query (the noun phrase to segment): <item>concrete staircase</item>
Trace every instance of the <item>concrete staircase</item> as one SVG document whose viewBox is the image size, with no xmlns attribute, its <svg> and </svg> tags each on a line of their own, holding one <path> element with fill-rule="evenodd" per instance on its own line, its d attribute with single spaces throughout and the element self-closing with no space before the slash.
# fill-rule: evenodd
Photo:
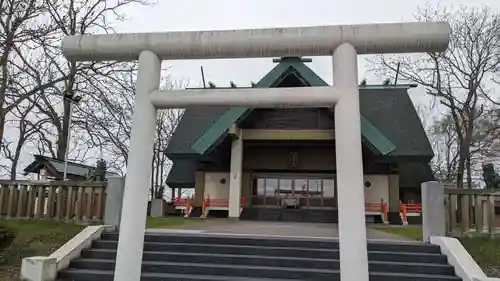
<svg viewBox="0 0 500 281">
<path fill-rule="evenodd" d="M 220 236 L 200 234 L 180 234 L 147 234 L 145 238 L 142 281 L 181 281 L 196 280 L 267 281 L 304 280 L 333 281 L 340 280 L 339 246 L 337 241 L 312 239 L 234 236 Z M 368 242 L 370 281 L 458 281 L 453 268 L 448 264 L 445 256 L 441 255 L 439 247 L 433 245 L 410 243 Z M 117 248 L 118 234 L 104 234 L 101 240 L 96 241 L 90 249 L 84 251 L 81 257 L 71 262 L 70 266 L 59 274 L 60 280 L 75 281 L 112 281 Z"/>
</svg>

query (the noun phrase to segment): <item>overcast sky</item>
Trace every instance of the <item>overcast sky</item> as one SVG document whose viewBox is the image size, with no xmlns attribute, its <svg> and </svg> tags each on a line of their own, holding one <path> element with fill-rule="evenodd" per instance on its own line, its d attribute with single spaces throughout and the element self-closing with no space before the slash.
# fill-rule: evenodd
<svg viewBox="0 0 500 281">
<path fill-rule="evenodd" d="M 160 4 L 154 7 L 146 7 L 130 6 L 124 11 L 128 18 L 125 22 L 117 24 L 116 28 L 117 32 L 141 32 L 186 31 L 220 29 L 235 29 L 303 26 L 347 24 L 381 23 L 405 21 L 411 21 L 416 9 L 429 3 L 448 7 L 461 5 L 474 6 L 488 5 L 500 9 L 500 0 L 485 1 L 471 0 L 424 1 L 418 0 L 352 0 L 348 1 L 332 0 L 252 0 L 248 1 L 234 0 L 214 0 L 210 1 L 196 0 L 171 1 L 159 0 Z M 166 63 L 171 66 L 170 75 L 174 78 L 189 81 L 190 86 L 197 86 L 201 85 L 200 65 L 204 67 L 206 79 L 213 82 L 219 86 L 228 85 L 229 81 L 233 81 L 238 85 L 247 85 L 252 81 L 257 81 L 274 66 L 270 58 L 258 59 L 171 61 Z M 307 64 L 326 81 L 331 83 L 332 77 L 331 57 L 314 57 L 312 63 Z M 363 56 L 359 59 L 359 72 L 360 78 L 367 78 L 369 84 L 382 82 L 366 71 L 366 63 Z"/>
<path fill-rule="evenodd" d="M 417 0 L 348 0 L 251 0 L 247 1 L 237 0 L 185 0 L 181 1 L 159 0 L 159 4 L 153 7 L 129 6 L 121 11 L 127 16 L 127 21 L 115 23 L 116 32 L 146 32 L 179 31 L 284 27 L 324 25 L 378 23 L 390 22 L 411 21 L 417 7 L 422 7 L 429 3 L 448 7 L 461 5 L 476 6 L 488 5 L 500 9 L 500 0 L 492 0 L 488 1 L 468 0 L 425 1 Z M 233 81 L 240 86 L 247 86 L 252 81 L 256 82 L 274 66 L 270 57 L 262 59 L 204 60 L 176 61 L 170 61 L 163 63 L 170 68 L 170 74 L 172 78 L 188 82 L 192 87 L 201 85 L 200 65 L 204 67 L 206 79 L 213 82 L 219 86 L 229 86 L 229 81 Z M 313 62 L 307 64 L 326 81 L 332 83 L 332 62 L 330 57 L 313 57 Z M 380 83 L 381 81 L 365 70 L 367 65 L 364 57 L 359 58 L 359 79 L 367 78 L 369 84 Z M 417 89 L 412 91 L 412 97 L 415 103 L 425 102 L 425 96 L 422 91 Z M 24 164 L 32 161 L 30 149 L 26 149 L 20 162 Z"/>
</svg>

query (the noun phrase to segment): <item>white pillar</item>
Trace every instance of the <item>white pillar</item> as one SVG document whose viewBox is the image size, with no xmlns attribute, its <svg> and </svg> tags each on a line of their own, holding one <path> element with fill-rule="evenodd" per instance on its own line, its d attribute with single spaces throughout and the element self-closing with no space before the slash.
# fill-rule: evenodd
<svg viewBox="0 0 500 281">
<path fill-rule="evenodd" d="M 438 182 L 433 181 L 429 182 L 425 182 L 421 184 L 422 213 L 422 226 L 423 242 L 429 242 L 431 236 L 446 236 L 446 214 L 444 202 L 445 202 L 444 185 Z"/>
<path fill-rule="evenodd" d="M 342 281 L 369 281 L 367 250 L 365 214 L 365 204 L 363 182 L 363 173 L 359 99 L 359 94 L 357 76 L 357 54 L 352 45 L 345 43 L 335 49 L 333 56 L 333 81 L 335 86 L 344 89 L 339 101 L 335 106 L 335 139 L 338 194 L 338 221 L 340 249 L 340 268 Z"/>
<path fill-rule="evenodd" d="M 120 220 L 122 211 L 125 181 L 125 177 L 107 177 L 106 195 L 104 211 L 104 216 L 103 221 L 105 225 L 111 225 L 116 226 L 118 229 L 120 225 Z"/>
<path fill-rule="evenodd" d="M 149 51 L 142 51 L 139 57 L 139 68 L 137 74 L 136 93 L 128 158 L 127 173 L 125 183 L 124 200 L 122 208 L 121 220 L 114 279 L 116 281 L 140 281 L 144 239 L 151 172 L 151 163 L 153 155 L 154 136 L 156 124 L 156 110 L 149 100 L 149 92 L 159 89 L 161 66 L 161 61 L 155 54 Z"/>
<path fill-rule="evenodd" d="M 230 177 L 229 182 L 229 207 L 228 216 L 231 218 L 239 218 L 240 213 L 242 174 L 243 147 L 243 141 L 240 135 L 237 138 L 232 140 L 231 149 Z"/>
</svg>

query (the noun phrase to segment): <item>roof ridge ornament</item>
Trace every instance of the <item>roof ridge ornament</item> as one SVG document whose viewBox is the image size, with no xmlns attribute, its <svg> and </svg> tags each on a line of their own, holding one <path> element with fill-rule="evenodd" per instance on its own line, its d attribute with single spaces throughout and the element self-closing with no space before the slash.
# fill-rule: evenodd
<svg viewBox="0 0 500 281">
<path fill-rule="evenodd" d="M 304 63 L 312 62 L 312 58 L 308 58 L 293 56 L 283 56 L 285 57 L 275 58 L 273 59 L 273 63 L 281 63 L 282 61 L 299 60 Z"/>
</svg>

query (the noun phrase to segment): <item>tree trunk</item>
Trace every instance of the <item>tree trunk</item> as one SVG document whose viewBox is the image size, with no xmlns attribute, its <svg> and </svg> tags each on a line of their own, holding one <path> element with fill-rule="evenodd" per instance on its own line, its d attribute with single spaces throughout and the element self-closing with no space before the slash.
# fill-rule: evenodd
<svg viewBox="0 0 500 281">
<path fill-rule="evenodd" d="M 3 139 L 5 124 L 6 118 L 3 106 L 0 103 L 0 148 L 2 147 L 3 143 Z"/>
<path fill-rule="evenodd" d="M 14 159 L 12 160 L 10 174 L 11 172 L 11 180 L 16 180 L 17 174 L 17 168 L 21 152 L 24 141 L 19 140 L 17 145 L 16 148 Z"/>
<path fill-rule="evenodd" d="M 456 180 L 456 188 L 459 189 L 463 189 L 463 184 L 465 165 L 465 161 L 466 157 L 463 143 L 463 139 L 459 138 L 459 145 L 460 149 L 459 156 L 457 171 Z M 459 195 L 457 195 L 457 219 L 460 223 L 462 220 L 462 206 L 461 202 L 463 196 Z"/>
<path fill-rule="evenodd" d="M 151 199 L 154 199 L 155 187 L 154 189 L 155 184 L 154 173 L 155 161 L 154 152 L 153 155 L 153 156 L 151 164 L 151 178 L 150 193 Z M 153 149 L 153 153 L 155 148 L 155 144 Z"/>
<path fill-rule="evenodd" d="M 165 153 L 163 153 L 162 162 L 161 160 L 162 164 L 160 167 L 160 186 L 162 186 L 166 185 L 165 180 L 164 173 L 165 157 L 164 158 Z"/>
<path fill-rule="evenodd" d="M 472 189 L 472 174 L 471 163 L 471 159 L 470 155 L 469 155 L 466 160 L 467 180 L 467 188 Z M 474 196 L 468 196 L 469 216 L 469 218 L 471 218 L 475 219 L 474 211 L 472 207 L 474 204 Z M 478 222 L 473 221 L 476 223 Z"/>
<path fill-rule="evenodd" d="M 64 109 L 62 127 L 62 131 L 59 135 L 58 133 L 57 148 L 57 159 L 64 161 L 66 156 L 66 152 L 68 144 L 68 136 L 70 128 L 69 126 L 70 124 L 70 116 L 71 116 L 70 112 L 71 108 L 70 101 L 66 99 L 65 98 L 63 102 L 64 104 Z"/>
<path fill-rule="evenodd" d="M 160 167 L 162 163 L 160 161 L 160 154 L 159 149 L 156 149 L 155 154 L 155 158 L 157 159 L 156 163 L 155 172 L 155 198 L 161 198 L 160 194 L 159 196 L 161 183 L 160 181 L 159 174 L 160 169 L 158 168 Z"/>
<path fill-rule="evenodd" d="M 9 84 L 9 78 L 8 60 L 10 52 L 14 44 L 13 41 L 13 35 L 9 33 L 10 34 L 6 34 L 7 37 L 4 43 L 5 44 L 2 49 L 3 53 L 0 58 L 1 71 L 0 92 L 0 149 L 3 144 L 3 140 L 5 124 L 7 111 L 6 110 L 5 100 L 5 96 L 7 92 L 7 87 Z"/>
<path fill-rule="evenodd" d="M 11 176 L 10 177 L 11 180 L 16 180 L 17 174 L 17 167 L 24 143 L 25 143 L 26 139 L 24 135 L 24 130 L 20 129 L 20 134 L 19 139 L 16 146 L 14 157 L 12 160 L 10 172 Z"/>
</svg>

